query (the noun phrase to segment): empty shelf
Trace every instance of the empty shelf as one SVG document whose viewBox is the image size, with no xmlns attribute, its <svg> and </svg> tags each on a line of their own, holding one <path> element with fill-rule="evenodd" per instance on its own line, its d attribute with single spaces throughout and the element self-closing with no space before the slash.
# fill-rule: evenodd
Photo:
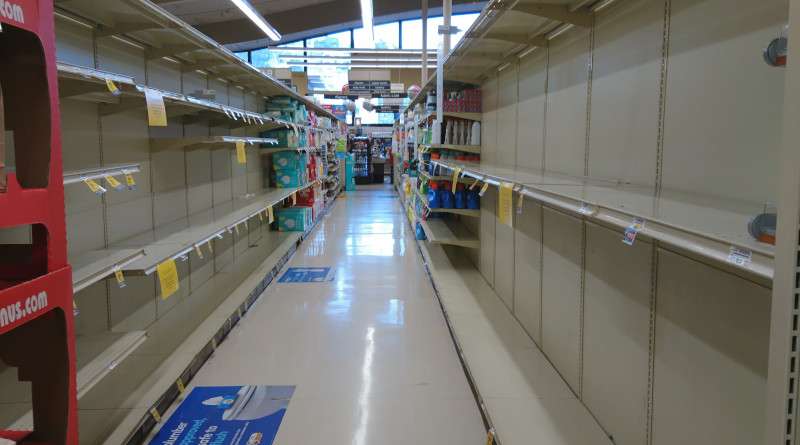
<svg viewBox="0 0 800 445">
<path fill-rule="evenodd" d="M 90 390 L 93 386 L 110 372 L 135 350 L 144 343 L 147 338 L 147 333 L 142 331 L 124 333 L 110 333 L 76 336 L 77 395 L 79 399 Z M 0 381 L 6 395 L 2 402 L 13 400 L 17 407 L 16 412 L 5 415 L 0 418 L 0 429 L 29 431 L 33 430 L 33 414 L 28 405 L 30 401 L 27 389 L 30 383 L 17 381 L 16 369 L 8 369 L 0 375 Z"/>
<path fill-rule="evenodd" d="M 646 222 L 641 234 L 693 252 L 706 258 L 733 265 L 728 259 L 733 246 L 752 252 L 751 264 L 742 268 L 767 279 L 772 279 L 775 247 L 755 240 L 747 233 L 747 224 L 750 218 L 763 210 L 763 203 L 736 201 L 672 190 L 662 190 L 657 194 L 652 186 L 639 186 L 611 181 L 572 176 L 486 162 L 477 163 L 449 161 L 439 161 L 442 166 L 453 169 L 459 167 L 467 175 L 495 185 L 503 182 L 514 183 L 515 190 L 549 205 L 617 226 L 622 231 L 633 223 L 633 218 L 643 218 Z"/>
<path fill-rule="evenodd" d="M 429 219 L 425 221 L 419 221 L 430 243 L 459 246 L 469 248 L 480 248 L 480 242 L 477 237 L 461 224 L 456 222 L 449 224 L 440 219 Z"/>
<path fill-rule="evenodd" d="M 468 258 L 458 250 L 420 243 L 421 250 L 437 290 L 444 314 L 468 375 L 474 386 L 477 398 L 496 433 L 497 442 L 506 445 L 541 443 L 554 445 L 589 444 L 612 444 L 607 435 L 582 403 L 578 400 L 562 378 Z"/>
<path fill-rule="evenodd" d="M 124 175 L 123 169 L 129 173 L 136 173 L 140 172 L 140 164 L 133 164 L 110 166 L 97 167 L 78 171 L 65 172 L 63 175 L 64 179 L 62 183 L 67 184 L 82 182 L 86 179 L 101 179 L 108 175 L 113 176 L 119 176 Z"/>
<path fill-rule="evenodd" d="M 208 136 L 204 137 L 189 137 L 167 138 L 157 138 L 151 139 L 151 146 L 154 151 L 158 151 L 171 149 L 210 144 L 217 146 L 229 146 L 238 142 L 243 142 L 250 145 L 261 144 L 275 144 L 279 141 L 275 139 L 265 138 L 256 138 L 225 136 Z"/>
<path fill-rule="evenodd" d="M 481 147 L 476 145 L 463 145 L 441 144 L 432 144 L 430 145 L 421 145 L 426 151 L 435 150 L 440 150 L 442 149 L 447 150 L 458 151 L 476 154 L 481 154 Z"/>
<path fill-rule="evenodd" d="M 242 225 L 251 218 L 256 217 L 270 207 L 288 198 L 294 193 L 317 183 L 319 179 L 298 188 L 265 189 L 259 192 L 227 202 L 159 227 L 152 231 L 143 233 L 119 242 L 113 247 L 138 248 L 144 249 L 146 255 L 123 268 L 126 271 L 133 271 L 149 274 L 155 271 L 156 266 L 170 259 L 177 259 L 194 250 L 196 246 L 204 244 L 212 238 L 221 237 L 226 233 L 234 233 L 236 226 Z"/>
<path fill-rule="evenodd" d="M 89 286 L 94 283 L 112 275 L 115 267 L 123 268 L 144 256 L 144 249 L 140 248 L 131 248 L 127 249 L 106 249 L 87 252 L 69 260 L 72 266 L 73 286 L 73 292 L 77 292 Z"/>
</svg>

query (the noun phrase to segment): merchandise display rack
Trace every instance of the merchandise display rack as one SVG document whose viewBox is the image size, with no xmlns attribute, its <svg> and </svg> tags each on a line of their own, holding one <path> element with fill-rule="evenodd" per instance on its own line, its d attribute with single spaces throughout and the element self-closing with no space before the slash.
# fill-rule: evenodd
<svg viewBox="0 0 800 445">
<path fill-rule="evenodd" d="M 213 75 L 223 78 L 247 91 L 255 92 L 265 98 L 276 96 L 289 96 L 314 111 L 319 115 L 335 119 L 333 115 L 304 96 L 300 95 L 265 73 L 242 60 L 225 48 L 148 0 L 109 0 L 101 4 L 85 1 L 57 2 L 56 12 L 69 18 L 95 27 L 98 38 L 127 38 L 146 47 L 148 60 L 168 58 L 181 62 L 183 73 L 202 69 Z"/>
<path fill-rule="evenodd" d="M 146 108 L 145 89 L 150 89 L 159 92 L 163 98 L 168 118 L 182 117 L 185 123 L 208 122 L 215 126 L 224 125 L 231 129 L 249 127 L 261 130 L 268 130 L 280 128 L 295 128 L 320 132 L 330 129 L 311 127 L 306 125 L 293 123 L 258 113 L 223 104 L 196 98 L 191 96 L 150 87 L 139 83 L 133 77 L 80 66 L 58 61 L 59 89 L 60 98 L 96 102 L 104 104 L 100 114 L 106 116 L 127 111 Z M 111 94 L 107 81 L 112 81 L 120 93 L 116 95 Z"/>
<path fill-rule="evenodd" d="M 689 251 L 720 263 L 731 264 L 729 257 L 732 247 L 741 248 L 753 253 L 750 265 L 735 266 L 769 280 L 773 279 L 774 246 L 756 241 L 747 232 L 747 220 L 760 209 L 760 204 L 727 200 L 686 193 L 663 190 L 657 195 L 651 187 L 638 186 L 550 173 L 546 174 L 528 169 L 486 162 L 476 163 L 464 163 L 460 161 L 439 161 L 442 166 L 452 170 L 459 168 L 466 175 L 499 187 L 501 183 L 512 183 L 515 191 L 533 199 L 563 210 L 607 223 L 624 230 L 633 223 L 634 218 L 643 218 L 647 223 L 640 232 L 644 235 Z"/>
<path fill-rule="evenodd" d="M 19 14 L 2 14 L 3 31 L 0 35 L 0 54 L 4 65 L 15 69 L 4 69 L 0 78 L 2 106 L 0 118 L 1 129 L 14 132 L 15 169 L 7 174 L 7 188 L 0 193 L 0 228 L 21 228 L 29 231 L 31 244 L 3 244 L 0 290 L 0 359 L 15 370 L 13 378 L 30 383 L 33 423 L 29 429 L 20 431 L 0 431 L 0 438 L 21 443 L 78 444 L 74 321 L 72 314 L 72 273 L 67 259 L 61 141 L 52 1 L 29 0 L 13 7 Z"/>
</svg>

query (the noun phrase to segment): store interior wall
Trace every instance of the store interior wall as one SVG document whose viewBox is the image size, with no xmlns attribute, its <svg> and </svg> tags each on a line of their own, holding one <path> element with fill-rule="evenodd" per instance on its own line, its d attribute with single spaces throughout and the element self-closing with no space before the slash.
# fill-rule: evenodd
<svg viewBox="0 0 800 445">
<path fill-rule="evenodd" d="M 64 171 L 78 170 L 105 165 L 140 163 L 142 172 L 134 174 L 138 189 L 119 191 L 110 189 L 103 196 L 97 196 L 80 183 L 65 186 L 69 256 L 124 243 L 125 239 L 167 224 L 249 193 L 257 193 L 263 186 L 262 160 L 255 148 L 247 147 L 247 164 L 237 164 L 234 147 L 181 149 L 154 151 L 150 149 L 149 138 L 224 135 L 258 137 L 257 131 L 212 126 L 208 123 L 183 124 L 180 116 L 169 119 L 168 127 L 149 127 L 145 107 L 117 113 L 108 105 L 69 99 L 61 101 Z M 119 332 L 145 329 L 168 311 L 184 302 L 203 284 L 257 243 L 268 255 L 274 236 L 267 227 L 252 219 L 248 230 L 242 227 L 243 236 L 227 236 L 213 241 L 213 253 L 207 253 L 203 259 L 191 254 L 188 261 L 176 261 L 181 289 L 168 299 L 161 299 L 155 272 L 148 276 L 126 276 L 127 287 L 121 289 L 111 280 L 103 280 L 75 294 L 79 311 L 75 321 L 78 335 L 112 331 Z M 168 59 L 148 60 L 141 47 L 113 38 L 96 38 L 91 30 L 56 16 L 57 59 L 61 61 L 135 77 L 137 82 L 156 88 L 187 94 L 199 89 L 213 89 L 216 93 L 216 102 L 257 112 L 264 111 L 264 100 L 242 90 L 194 71 L 183 74 L 179 64 Z M 203 299 L 187 304 L 180 310 L 197 311 L 198 315 L 214 308 L 220 296 L 204 295 Z"/>
<path fill-rule="evenodd" d="M 574 29 L 552 40 L 549 49 L 538 49 L 483 83 L 482 160 L 572 175 L 752 203 L 754 215 L 777 198 L 777 171 L 781 132 L 784 70 L 767 66 L 760 55 L 765 44 L 777 36 L 789 13 L 787 0 L 746 1 L 710 0 L 646 0 L 621 3 L 599 13 L 592 29 Z M 762 439 L 768 353 L 771 282 L 718 265 L 708 265 L 686 251 L 639 236 L 631 247 L 621 243 L 622 233 L 526 198 L 512 229 L 497 219 L 497 191 L 490 188 L 481 203 L 481 219 L 464 222 L 481 239 L 481 248 L 465 252 L 572 389 L 617 444 L 760 443 Z M 666 212 L 670 203 L 662 198 L 661 205 Z"/>
</svg>

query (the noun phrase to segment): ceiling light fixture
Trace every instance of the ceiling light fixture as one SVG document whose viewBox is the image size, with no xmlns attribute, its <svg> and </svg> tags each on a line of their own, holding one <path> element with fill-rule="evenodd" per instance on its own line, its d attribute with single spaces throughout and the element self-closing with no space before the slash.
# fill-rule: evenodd
<svg viewBox="0 0 800 445">
<path fill-rule="evenodd" d="M 264 19 L 262 15 L 255 10 L 246 0 L 230 0 L 273 41 L 280 41 L 281 35 Z"/>
<path fill-rule="evenodd" d="M 370 38 L 374 40 L 373 17 L 373 9 L 372 0 L 360 0 L 362 17 L 363 28 L 367 31 Z"/>
</svg>

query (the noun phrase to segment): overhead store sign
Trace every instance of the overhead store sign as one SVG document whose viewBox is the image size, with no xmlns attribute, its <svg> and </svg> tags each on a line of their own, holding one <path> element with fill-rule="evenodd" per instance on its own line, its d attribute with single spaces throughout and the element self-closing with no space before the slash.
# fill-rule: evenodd
<svg viewBox="0 0 800 445">
<path fill-rule="evenodd" d="M 400 106 L 396 105 L 386 105 L 382 106 L 379 106 L 375 107 L 375 111 L 379 113 L 383 113 L 385 114 L 387 113 L 396 114 L 400 112 Z"/>
<path fill-rule="evenodd" d="M 409 94 L 405 93 L 401 93 L 395 92 L 393 93 L 373 93 L 372 96 L 373 99 L 377 98 L 384 99 L 390 99 L 407 98 Z"/>
<path fill-rule="evenodd" d="M 352 80 L 348 82 L 350 94 L 368 95 L 374 93 L 390 93 L 392 90 L 392 85 L 390 81 L 378 80 L 374 80 L 370 81 L 366 80 Z"/>
<path fill-rule="evenodd" d="M 359 97 L 358 95 L 332 94 L 325 94 L 324 97 L 326 99 L 348 100 L 354 101 L 358 99 Z"/>
</svg>

